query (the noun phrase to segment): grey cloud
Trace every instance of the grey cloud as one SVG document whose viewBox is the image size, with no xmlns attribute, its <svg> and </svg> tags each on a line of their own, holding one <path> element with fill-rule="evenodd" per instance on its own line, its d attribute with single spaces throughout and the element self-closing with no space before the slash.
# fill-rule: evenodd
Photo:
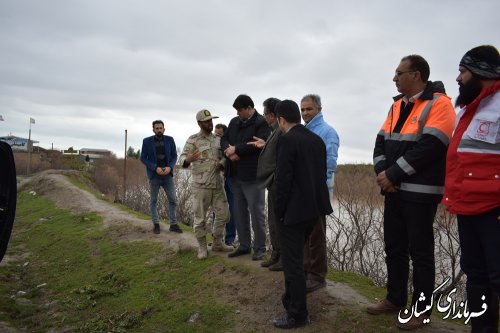
<svg viewBox="0 0 500 333">
<path fill-rule="evenodd" d="M 139 149 L 143 137 L 151 135 L 151 121 L 159 117 L 166 122 L 167 130 L 181 147 L 189 135 L 199 130 L 193 118 L 197 110 L 208 107 L 226 123 L 237 114 L 231 106 L 236 94 L 249 93 L 260 112 L 263 100 L 269 96 L 298 100 L 307 93 L 319 93 L 323 98 L 325 117 L 341 135 L 340 162 L 370 161 L 374 138 L 389 108 L 392 96 L 397 94 L 392 77 L 401 57 L 410 53 L 420 53 L 430 61 L 432 80 L 443 80 L 450 96 L 456 96 L 457 63 L 465 51 L 482 43 L 499 45 L 497 16 L 500 4 L 494 1 L 422 1 L 417 4 L 408 0 L 376 2 L 315 1 L 233 1 L 209 0 L 202 2 L 99 0 L 43 1 L 0 1 L 0 113 L 7 120 L 0 123 L 0 133 L 26 136 L 29 117 L 37 117 L 33 132 L 47 148 L 52 141 L 61 147 L 72 145 L 104 147 L 123 155 L 123 131 L 127 127 L 131 145 Z M 478 12 L 481 7 L 481 22 L 491 22 L 486 26 L 469 14 Z"/>
</svg>

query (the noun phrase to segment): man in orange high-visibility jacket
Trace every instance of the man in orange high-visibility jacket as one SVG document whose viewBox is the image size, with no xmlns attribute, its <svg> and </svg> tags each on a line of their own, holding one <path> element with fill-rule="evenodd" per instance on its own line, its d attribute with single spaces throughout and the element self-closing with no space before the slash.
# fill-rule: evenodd
<svg viewBox="0 0 500 333">
<path fill-rule="evenodd" d="M 428 81 L 430 72 L 429 65 L 423 57 L 416 55 L 411 55 L 403 58 L 397 68 L 393 79 L 399 92 L 377 137 L 374 150 L 374 166 L 377 177 L 377 183 L 385 196 L 384 209 L 384 237 L 388 277 L 386 298 L 379 303 L 370 305 L 367 310 L 371 315 L 398 311 L 407 305 L 408 292 L 409 260 L 411 256 L 413 268 L 413 286 L 412 305 L 417 305 L 416 311 L 424 313 L 420 316 L 413 316 L 408 322 L 398 322 L 397 327 L 404 329 L 413 329 L 422 326 L 431 313 L 425 308 L 430 304 L 435 280 L 433 224 L 436 211 L 444 190 L 445 159 L 447 147 L 452 134 L 455 118 L 455 112 L 449 97 L 445 95 L 443 83 Z M 425 301 L 418 300 L 423 294 Z"/>
<path fill-rule="evenodd" d="M 447 205 L 450 212 L 457 214 L 458 227 L 461 251 L 461 268 L 467 276 L 467 298 L 469 311 L 479 313 L 485 312 L 480 316 L 471 319 L 472 332 L 498 332 L 500 281 L 500 106 L 500 54 L 494 46 L 484 45 L 472 49 L 465 54 L 460 63 L 458 81 L 460 93 L 455 104 L 463 107 L 458 114 L 457 125 L 447 154 L 445 192 L 443 204 Z M 484 304 L 488 305 L 486 311 L 482 308 Z"/>
</svg>

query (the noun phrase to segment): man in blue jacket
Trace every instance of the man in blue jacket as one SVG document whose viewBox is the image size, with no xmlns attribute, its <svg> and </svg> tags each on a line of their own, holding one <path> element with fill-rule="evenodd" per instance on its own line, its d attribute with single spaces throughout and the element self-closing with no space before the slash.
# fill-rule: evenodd
<svg viewBox="0 0 500 333">
<path fill-rule="evenodd" d="M 336 171 L 339 143 L 339 137 L 334 128 L 324 121 L 322 110 L 321 99 L 319 95 L 314 94 L 310 94 L 303 97 L 300 105 L 302 118 L 305 124 L 305 127 L 320 137 L 326 145 L 326 172 L 325 179 L 331 198 L 333 193 L 334 172 Z M 307 292 L 311 292 L 318 289 L 326 286 L 327 261 L 326 220 L 326 215 L 319 216 L 320 222 L 316 224 L 305 244 L 304 253 L 304 268 L 306 275 L 306 280 Z"/>
<path fill-rule="evenodd" d="M 156 120 L 152 122 L 154 135 L 146 138 L 143 141 L 141 153 L 141 162 L 145 164 L 150 186 L 150 207 L 152 219 L 154 226 L 154 234 L 160 234 L 159 216 L 157 209 L 157 203 L 159 188 L 162 187 L 166 193 L 169 203 L 169 213 L 170 231 L 181 233 L 183 232 L 177 224 L 176 217 L 176 197 L 173 176 L 173 172 L 177 159 L 177 153 L 175 143 L 172 137 L 164 135 L 164 123 L 160 120 Z"/>
</svg>

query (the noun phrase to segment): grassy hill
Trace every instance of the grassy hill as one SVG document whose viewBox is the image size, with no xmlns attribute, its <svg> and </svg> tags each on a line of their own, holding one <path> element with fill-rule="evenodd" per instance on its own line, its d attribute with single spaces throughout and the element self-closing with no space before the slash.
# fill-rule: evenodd
<svg viewBox="0 0 500 333">
<path fill-rule="evenodd" d="M 33 192 L 28 188 L 19 194 L 17 217 L 8 254 L 0 266 L 0 331 L 13 332 L 236 332 L 276 332 L 269 320 L 283 313 L 280 298 L 283 288 L 283 273 L 265 271 L 247 257 L 235 260 L 213 255 L 206 261 L 198 261 L 193 250 L 175 250 L 168 246 L 169 233 L 162 233 L 162 238 L 156 238 L 149 230 L 149 221 L 137 219 L 147 225 L 142 229 L 125 225 L 106 225 L 102 216 L 92 212 L 78 212 L 57 208 L 54 202 Z M 308 303 L 312 324 L 301 332 L 396 332 L 394 316 L 371 316 L 366 314 L 362 296 L 341 296 L 338 291 L 347 283 L 370 300 L 383 297 L 384 290 L 374 285 L 368 278 L 352 273 L 330 271 L 330 277 L 329 287 L 308 295 Z M 442 323 L 437 323 L 419 332 L 450 332 Z M 144 235 L 131 241 L 123 236 L 133 232 Z M 453 332 L 466 332 L 462 325 Z M 72 194 L 75 201 L 80 196 Z M 109 204 L 109 209 L 116 207 Z"/>
</svg>

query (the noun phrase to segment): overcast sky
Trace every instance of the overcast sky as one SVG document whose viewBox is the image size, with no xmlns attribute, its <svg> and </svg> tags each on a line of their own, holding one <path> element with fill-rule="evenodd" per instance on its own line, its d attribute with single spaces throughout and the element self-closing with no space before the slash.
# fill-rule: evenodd
<svg viewBox="0 0 500 333">
<path fill-rule="evenodd" d="M 371 162 L 375 137 L 388 111 L 392 96 L 397 94 L 392 78 L 401 58 L 409 54 L 421 54 L 431 66 L 431 80 L 443 80 L 448 93 L 454 100 L 458 90 L 455 80 L 460 59 L 467 50 L 482 44 L 500 45 L 500 0 L 341 1 L 249 0 L 215 1 L 43 0 L 1 0 L 0 5 L 0 113 L 5 121 L 0 121 L 0 135 L 28 136 L 30 116 L 37 121 L 32 126 L 32 138 L 45 148 L 107 148 L 123 158 L 125 148 L 124 135 L 128 129 L 128 145 L 140 150 L 143 138 L 153 134 L 151 122 L 159 118 L 165 122 L 166 134 L 173 136 L 178 147 L 182 148 L 188 136 L 198 131 L 194 114 L 204 107 L 221 117 L 217 122 L 227 123 L 237 114 L 231 105 L 238 94 L 245 93 L 252 97 L 258 111 L 262 113 L 262 102 L 269 97 L 299 101 L 304 94 L 317 93 L 322 97 L 324 118 L 338 131 L 340 138 L 339 163 Z"/>
</svg>

